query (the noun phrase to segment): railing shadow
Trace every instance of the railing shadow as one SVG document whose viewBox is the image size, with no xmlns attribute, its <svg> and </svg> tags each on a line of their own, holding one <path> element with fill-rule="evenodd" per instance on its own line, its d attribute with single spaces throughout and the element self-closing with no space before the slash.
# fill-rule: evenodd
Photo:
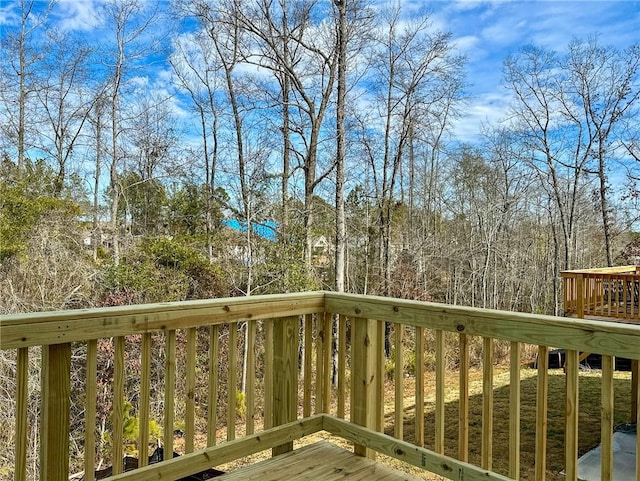
<svg viewBox="0 0 640 481">
<path fill-rule="evenodd" d="M 565 413 L 564 409 L 565 375 L 561 369 L 549 370 L 549 391 L 547 436 L 546 479 L 550 481 L 564 481 L 566 476 L 559 474 L 564 468 L 564 431 Z M 600 443 L 601 376 L 598 370 L 582 372 L 579 377 L 579 455 L 586 453 Z M 535 465 L 536 388 L 538 379 L 534 376 L 521 379 L 520 463 L 522 480 L 535 480 Z M 493 390 L 493 461 L 492 470 L 508 476 L 509 448 L 509 384 Z M 469 463 L 476 465 L 481 465 L 482 414 L 483 406 L 482 393 L 469 397 Z M 630 420 L 631 378 L 616 377 L 614 381 L 615 397 L 614 425 L 626 423 Z M 445 403 L 445 454 L 458 459 L 458 422 L 459 400 Z M 426 448 L 435 450 L 435 407 L 430 403 L 425 403 L 424 442 Z M 415 442 L 415 405 L 404 408 L 404 441 Z M 393 412 L 386 418 L 385 433 L 393 436 Z"/>
</svg>

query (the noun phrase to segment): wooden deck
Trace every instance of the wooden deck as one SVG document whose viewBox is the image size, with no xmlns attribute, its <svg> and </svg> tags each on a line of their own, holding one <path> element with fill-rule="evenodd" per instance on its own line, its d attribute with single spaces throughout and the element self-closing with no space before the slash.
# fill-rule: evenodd
<svg viewBox="0 0 640 481">
<path fill-rule="evenodd" d="M 422 479 L 401 472 L 366 458 L 358 456 L 327 441 L 321 441 L 290 452 L 237 470 L 215 478 L 216 481 L 236 481 L 245 480 L 278 481 L 284 480 L 293 481 L 328 481 L 341 480 L 354 481 L 358 480 L 375 481 L 418 481 Z"/>
</svg>

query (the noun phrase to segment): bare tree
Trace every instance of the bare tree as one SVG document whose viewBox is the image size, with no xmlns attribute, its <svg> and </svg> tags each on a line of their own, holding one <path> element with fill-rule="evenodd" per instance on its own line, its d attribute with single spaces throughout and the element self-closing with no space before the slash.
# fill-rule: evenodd
<svg viewBox="0 0 640 481">
<path fill-rule="evenodd" d="M 598 187 L 599 209 L 601 214 L 604 237 L 604 247 L 607 265 L 611 266 L 613 262 L 612 250 L 613 224 L 611 199 L 608 175 L 612 162 L 617 157 L 616 150 L 620 148 L 619 139 L 626 134 L 622 131 L 625 119 L 637 117 L 640 100 L 640 44 L 636 44 L 621 52 L 611 47 L 605 47 L 599 44 L 596 37 L 592 37 L 585 41 L 574 40 L 569 46 L 569 51 L 566 59 L 563 63 L 567 77 L 567 82 L 558 83 L 562 89 L 560 96 L 566 116 L 583 134 L 583 142 L 589 147 L 589 155 L 596 160 L 596 167 L 588 171 L 597 177 Z"/>
<path fill-rule="evenodd" d="M 205 231 L 207 248 L 211 262 L 213 258 L 212 227 L 212 218 L 211 213 L 213 209 L 216 186 L 216 172 L 218 163 L 219 147 L 219 125 L 220 107 L 216 98 L 216 93 L 220 85 L 219 73 L 221 69 L 208 35 L 204 31 L 199 31 L 190 39 L 178 40 L 175 45 L 176 50 L 170 60 L 171 64 L 178 79 L 179 86 L 187 91 L 198 114 L 202 141 L 202 154 L 204 163 L 206 198 Z"/>
<path fill-rule="evenodd" d="M 54 188 L 55 195 L 61 194 L 67 175 L 68 163 L 79 143 L 83 129 L 95 102 L 100 97 L 91 90 L 89 83 L 88 59 L 91 53 L 90 49 L 77 44 L 69 35 L 54 31 L 48 31 L 48 55 L 43 61 L 41 85 L 36 94 L 42 109 L 42 126 L 39 130 L 41 139 L 38 147 L 46 152 L 54 159 L 57 170 L 57 175 Z"/>
<path fill-rule="evenodd" d="M 304 256 L 307 266 L 311 266 L 311 226 L 313 222 L 313 198 L 316 187 L 331 173 L 333 162 L 318 175 L 319 149 L 325 117 L 332 98 L 337 66 L 337 51 L 335 45 L 335 36 L 328 25 L 313 20 L 325 16 L 320 3 L 315 1 L 300 1 L 292 4 L 283 2 L 276 3 L 270 0 L 259 0 L 256 5 L 236 10 L 241 27 L 252 35 L 254 50 L 245 51 L 244 61 L 272 70 L 281 81 L 283 98 L 287 105 L 285 121 L 288 125 L 284 140 L 284 152 L 293 152 L 300 163 L 304 180 L 304 201 L 303 224 L 305 239 L 305 251 Z M 288 167 L 283 175 L 283 181 L 289 178 Z M 290 132 L 295 136 L 296 141 L 291 140 Z M 288 188 L 283 183 L 283 190 Z"/>
<path fill-rule="evenodd" d="M 33 0 L 20 0 L 20 21 L 19 26 L 15 31 L 8 29 L 7 35 L 3 37 L 1 59 L 2 88 L 0 92 L 5 110 L 11 114 L 7 116 L 8 124 L 3 126 L 4 134 L 16 144 L 18 167 L 23 167 L 27 146 L 27 130 L 31 128 L 27 123 L 27 110 L 30 106 L 30 97 L 38 88 L 35 75 L 38 63 L 43 59 L 43 52 L 36 42 L 36 34 L 46 23 L 52 8 L 57 2 L 53 0 L 47 1 L 43 9 L 40 1 Z"/>
<path fill-rule="evenodd" d="M 581 190 L 585 188 L 583 179 L 590 157 L 590 144 L 582 142 L 580 131 L 576 132 L 573 125 L 568 125 L 562 113 L 562 103 L 558 96 L 560 89 L 559 80 L 555 75 L 558 59 L 556 54 L 533 46 L 529 46 L 521 50 L 518 54 L 507 58 L 504 65 L 506 85 L 515 94 L 515 103 L 512 109 L 512 118 L 522 134 L 524 158 L 534 170 L 553 201 L 557 210 L 562 238 L 562 256 L 557 259 L 563 269 L 569 269 L 571 265 L 571 248 L 575 240 L 574 233 L 576 222 L 576 209 Z M 557 268 L 554 278 L 558 278 Z"/>
<path fill-rule="evenodd" d="M 119 175 L 120 164 L 124 157 L 124 153 L 120 139 L 123 130 L 122 125 L 122 107 L 123 87 L 128 77 L 128 70 L 133 67 L 132 63 L 137 59 L 142 58 L 155 44 L 147 42 L 143 49 L 140 44 L 143 34 L 147 32 L 152 24 L 156 20 L 155 12 L 146 12 L 143 3 L 138 0 L 111 0 L 106 6 L 105 11 L 114 35 L 113 51 L 107 53 L 105 63 L 110 75 L 108 89 L 111 112 L 111 140 L 109 176 L 110 180 L 109 187 L 111 233 L 113 237 L 113 256 L 115 265 L 119 264 L 120 258 L 118 226 L 118 212 L 122 191 Z"/>
</svg>

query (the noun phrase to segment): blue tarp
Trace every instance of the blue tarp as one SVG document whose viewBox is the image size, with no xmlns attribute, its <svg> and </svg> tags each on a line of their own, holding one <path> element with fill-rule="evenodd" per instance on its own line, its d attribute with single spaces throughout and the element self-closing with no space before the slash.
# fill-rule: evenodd
<svg viewBox="0 0 640 481">
<path fill-rule="evenodd" d="M 262 222 L 252 222 L 251 224 L 253 232 L 257 235 L 272 242 L 276 242 L 277 230 L 277 223 L 274 221 L 266 221 Z M 226 219 L 222 221 L 223 225 L 230 228 L 245 233 L 247 230 L 247 226 L 246 222 L 235 219 Z"/>
</svg>

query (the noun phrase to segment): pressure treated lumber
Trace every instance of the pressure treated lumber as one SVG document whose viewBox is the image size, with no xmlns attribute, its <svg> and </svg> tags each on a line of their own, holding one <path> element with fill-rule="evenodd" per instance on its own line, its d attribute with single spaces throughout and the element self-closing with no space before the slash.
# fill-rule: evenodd
<svg viewBox="0 0 640 481">
<path fill-rule="evenodd" d="M 380 481 L 420 481 L 420 478 L 414 477 L 349 452 L 326 441 L 320 441 L 275 458 L 272 458 L 221 476 L 216 478 L 216 481 L 244 481 L 249 480 L 272 481 Z"/>
</svg>

